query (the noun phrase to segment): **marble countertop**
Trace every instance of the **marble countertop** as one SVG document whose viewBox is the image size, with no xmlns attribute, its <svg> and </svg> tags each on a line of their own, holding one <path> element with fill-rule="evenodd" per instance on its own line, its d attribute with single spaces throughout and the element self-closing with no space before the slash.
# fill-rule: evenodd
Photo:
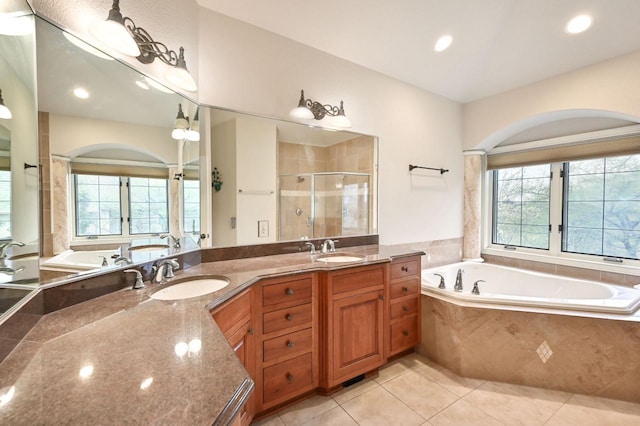
<svg viewBox="0 0 640 426">
<path fill-rule="evenodd" d="M 301 253 L 205 263 L 180 271 L 166 284 L 192 276 L 222 275 L 230 279 L 230 284 L 220 291 L 199 297 L 175 301 L 162 301 L 149 298 L 149 293 L 161 285 L 146 283 L 146 289 L 138 290 L 125 289 L 45 315 L 0 366 L 0 409 L 0 424 L 123 424 L 136 423 L 179 424 L 213 424 L 224 413 L 229 414 L 228 404 L 246 396 L 254 384 L 208 312 L 261 278 L 315 270 L 326 270 L 388 261 L 394 257 L 417 254 L 422 252 L 377 246 L 350 247 L 346 252 L 365 256 L 364 262 L 345 264 L 328 264 L 318 261 L 307 253 Z"/>
</svg>

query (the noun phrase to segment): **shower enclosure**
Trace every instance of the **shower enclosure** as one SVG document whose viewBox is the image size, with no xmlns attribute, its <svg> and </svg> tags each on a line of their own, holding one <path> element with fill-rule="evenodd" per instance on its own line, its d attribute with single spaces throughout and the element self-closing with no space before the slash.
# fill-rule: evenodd
<svg viewBox="0 0 640 426">
<path fill-rule="evenodd" d="M 371 213 L 371 176 L 366 173 L 342 172 L 322 172 L 279 176 L 278 187 L 279 240 L 307 239 L 339 236 L 362 235 L 370 233 Z"/>
</svg>

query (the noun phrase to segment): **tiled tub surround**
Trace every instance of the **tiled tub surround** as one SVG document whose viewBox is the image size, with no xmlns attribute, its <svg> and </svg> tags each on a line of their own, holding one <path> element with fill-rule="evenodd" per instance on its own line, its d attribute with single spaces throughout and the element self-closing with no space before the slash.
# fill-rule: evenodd
<svg viewBox="0 0 640 426">
<path fill-rule="evenodd" d="M 167 302 L 150 299 L 147 294 L 159 285 L 147 284 L 145 289 L 137 291 L 124 289 L 45 315 L 0 366 L 0 388 L 4 394 L 13 387 L 13 397 L 0 408 L 0 424 L 46 424 L 79 423 L 121 424 L 127 422 L 175 424 L 206 424 L 227 422 L 251 390 L 253 383 L 209 314 L 209 310 L 251 285 L 260 278 L 333 268 L 313 259 L 306 253 L 237 260 L 203 263 L 178 272 L 175 279 L 181 279 L 187 276 L 224 275 L 230 279 L 230 284 L 218 292 L 196 298 Z M 391 257 L 417 253 L 376 246 L 352 247 L 348 252 L 366 255 L 365 264 L 388 262 Z M 176 345 L 182 342 L 189 348 L 181 357 L 177 354 Z"/>
<path fill-rule="evenodd" d="M 491 308 L 464 306 L 430 296 L 422 295 L 422 343 L 419 347 L 419 352 L 461 376 L 558 390 L 636 402 L 640 402 L 640 316 L 617 316 L 613 314 L 600 314 L 604 318 L 588 317 L 578 312 L 568 315 L 555 312 L 541 313 L 511 310 L 507 307 L 495 306 Z"/>
</svg>

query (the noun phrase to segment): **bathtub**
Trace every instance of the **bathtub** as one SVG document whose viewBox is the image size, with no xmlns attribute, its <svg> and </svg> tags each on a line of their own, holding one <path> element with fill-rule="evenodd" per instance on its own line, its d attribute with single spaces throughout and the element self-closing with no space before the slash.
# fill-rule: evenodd
<svg viewBox="0 0 640 426">
<path fill-rule="evenodd" d="M 41 263 L 40 267 L 44 269 L 48 269 L 70 271 L 77 271 L 90 270 L 102 267 L 103 258 L 106 258 L 108 265 L 113 265 L 113 260 L 111 256 L 118 255 L 119 250 L 103 250 L 81 251 L 67 250 Z"/>
<path fill-rule="evenodd" d="M 640 305 L 640 290 L 632 288 L 529 271 L 513 268 L 477 262 L 462 262 L 440 267 L 422 270 L 422 290 L 423 294 L 451 300 L 458 300 L 468 303 L 493 304 L 519 306 L 529 306 L 545 308 L 623 314 L 633 314 Z M 453 290 L 458 270 L 462 270 L 463 292 L 457 292 Z M 485 280 L 478 284 L 480 295 L 471 293 L 473 285 L 478 280 Z M 446 289 L 439 289 L 440 277 L 434 274 L 441 274 L 445 280 Z"/>
</svg>

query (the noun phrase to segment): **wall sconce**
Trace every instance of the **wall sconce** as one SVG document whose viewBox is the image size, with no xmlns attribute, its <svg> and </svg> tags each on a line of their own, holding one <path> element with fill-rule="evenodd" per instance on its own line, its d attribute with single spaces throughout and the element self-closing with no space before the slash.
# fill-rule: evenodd
<svg viewBox="0 0 640 426">
<path fill-rule="evenodd" d="M 197 85 L 187 69 L 184 54 L 184 48 L 180 47 L 178 55 L 174 50 L 170 50 L 165 44 L 154 40 L 148 32 L 141 27 L 136 26 L 132 19 L 121 14 L 119 6 L 119 0 L 114 0 L 106 21 L 97 22 L 90 27 L 91 34 L 101 42 L 122 53 L 129 56 L 134 56 L 142 63 L 147 64 L 151 63 L 157 58 L 171 67 L 165 72 L 165 78 L 173 84 L 187 91 L 197 91 Z"/>
<path fill-rule="evenodd" d="M 330 116 L 332 125 L 339 128 L 347 128 L 351 127 L 351 123 L 345 114 L 342 99 L 339 107 L 327 104 L 325 105 L 310 99 L 304 99 L 304 90 L 301 90 L 301 95 L 299 101 L 298 106 L 291 111 L 290 115 L 296 118 L 321 120 L 326 116 Z"/>
<path fill-rule="evenodd" d="M 12 118 L 12 114 L 8 107 L 4 105 L 4 101 L 2 97 L 2 91 L 0 88 L 0 119 L 10 119 Z"/>
<path fill-rule="evenodd" d="M 181 104 L 179 104 L 179 108 L 175 123 L 175 127 L 173 130 L 171 135 L 173 139 L 177 140 L 200 141 L 199 126 L 199 107 L 196 111 L 193 121 L 190 123 L 188 118 L 184 115 Z"/>
</svg>

